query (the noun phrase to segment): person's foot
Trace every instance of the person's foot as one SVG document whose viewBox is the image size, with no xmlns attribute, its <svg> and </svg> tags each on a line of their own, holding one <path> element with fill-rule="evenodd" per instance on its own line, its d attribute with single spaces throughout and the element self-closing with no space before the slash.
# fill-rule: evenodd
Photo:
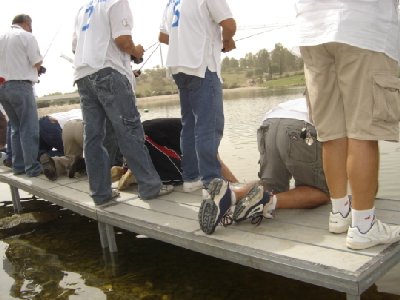
<svg viewBox="0 0 400 300">
<path fill-rule="evenodd" d="M 110 199 L 105 201 L 101 203 L 95 203 L 96 208 L 103 209 L 107 208 L 108 207 L 113 206 L 119 203 L 115 200 L 115 199 L 119 197 L 120 195 L 119 191 L 115 189 L 112 189 L 112 194 Z"/>
<path fill-rule="evenodd" d="M 127 188 L 131 185 L 135 183 L 136 183 L 136 179 L 133 174 L 129 169 L 125 174 L 123 174 L 118 183 L 118 190 L 123 190 Z"/>
<path fill-rule="evenodd" d="M 201 180 L 197 180 L 197 181 L 188 182 L 184 182 L 183 185 L 183 192 L 188 193 L 196 191 L 202 188 L 203 188 L 203 184 Z"/>
<path fill-rule="evenodd" d="M 160 189 L 158 196 L 161 196 L 169 194 L 174 191 L 174 186 L 172 185 L 165 185 L 163 184 Z"/>
<path fill-rule="evenodd" d="M 272 204 L 270 201 L 271 198 L 269 193 L 264 191 L 262 186 L 256 185 L 251 189 L 245 197 L 237 202 L 235 208 L 233 215 L 233 220 L 238 223 L 247 219 L 252 219 L 252 222 L 259 224 L 262 220 L 264 216 L 268 218 L 272 218 L 274 209 L 272 209 Z"/>
<path fill-rule="evenodd" d="M 79 156 L 75 156 L 73 161 L 70 167 L 68 172 L 68 176 L 69 178 L 73 178 L 75 177 L 75 173 L 84 173 L 86 170 L 86 166 L 84 158 L 83 158 Z"/>
<path fill-rule="evenodd" d="M 56 180 L 57 178 L 56 170 L 54 160 L 46 153 L 45 153 L 40 156 L 40 159 L 39 159 L 43 169 L 43 172 L 46 177 L 47 178 L 52 181 Z"/>
<path fill-rule="evenodd" d="M 12 160 L 7 158 L 8 159 L 4 159 L 3 161 L 3 165 L 9 168 L 12 168 Z"/>
<path fill-rule="evenodd" d="M 365 233 L 361 233 L 357 227 L 349 227 L 346 240 L 346 245 L 348 248 L 357 250 L 364 249 L 380 244 L 388 244 L 396 242 L 400 240 L 400 226 L 391 226 L 380 221 L 376 219 L 373 223 L 370 229 Z"/>
<path fill-rule="evenodd" d="M 165 185 L 163 184 L 160 189 L 157 195 L 156 195 L 152 197 L 144 197 L 140 196 L 141 199 L 144 200 L 148 200 L 156 198 L 160 196 L 166 195 L 170 193 L 174 190 L 174 186 L 172 185 Z"/>
<path fill-rule="evenodd" d="M 338 233 L 338 234 L 347 232 L 352 222 L 351 212 L 350 209 L 347 215 L 348 216 L 344 216 L 339 212 L 336 213 L 330 212 L 329 217 L 329 232 L 334 233 Z"/>
<path fill-rule="evenodd" d="M 111 171 L 111 178 L 112 182 L 114 182 L 120 180 L 123 175 L 124 175 L 125 171 L 124 167 L 120 166 L 112 166 Z"/>
<path fill-rule="evenodd" d="M 202 231 L 207 234 L 212 234 L 215 230 L 216 226 L 221 223 L 224 225 L 229 225 L 232 223 L 228 221 L 224 223 L 223 220 L 229 215 L 232 204 L 232 192 L 230 188 L 229 182 L 225 181 L 220 178 L 215 178 L 210 182 L 206 188 L 207 193 L 208 197 L 202 201 L 198 215 L 199 224 Z"/>
</svg>

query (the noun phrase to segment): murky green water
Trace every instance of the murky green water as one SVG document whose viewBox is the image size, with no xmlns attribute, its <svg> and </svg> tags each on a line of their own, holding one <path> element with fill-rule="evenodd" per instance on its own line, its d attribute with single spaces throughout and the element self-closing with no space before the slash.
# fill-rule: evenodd
<svg viewBox="0 0 400 300">
<path fill-rule="evenodd" d="M 345 299 L 345 294 L 263 272 L 207 256 L 124 231 L 117 232 L 118 254 L 113 257 L 101 251 L 96 222 L 41 200 L 24 201 L 23 223 L 17 219 L 13 220 L 15 225 L 12 229 L 0 230 L 0 255 L 2 263 L 0 270 L 0 300 L 17 299 L 38 299 L 42 300 L 65 299 L 77 300 L 116 299 L 255 299 Z M 256 178 L 258 153 L 255 144 L 255 130 L 268 107 L 293 96 L 271 96 L 267 101 L 260 95 L 251 95 L 251 106 L 246 98 L 225 102 L 226 120 L 225 136 L 221 148 L 221 155 L 241 180 L 248 180 Z M 400 153 L 398 144 L 384 144 L 382 148 L 381 194 L 385 196 L 399 196 L 399 186 L 395 183 L 399 176 Z M 362 299 L 400 299 L 400 269 L 398 265 L 362 295 Z M 179 116 L 179 108 L 173 105 L 163 108 L 151 109 L 149 113 L 142 113 L 142 120 L 163 116 Z M 0 204 L 0 221 L 13 215 L 11 202 Z M 36 224 L 31 223 L 33 219 L 38 220 Z"/>
</svg>

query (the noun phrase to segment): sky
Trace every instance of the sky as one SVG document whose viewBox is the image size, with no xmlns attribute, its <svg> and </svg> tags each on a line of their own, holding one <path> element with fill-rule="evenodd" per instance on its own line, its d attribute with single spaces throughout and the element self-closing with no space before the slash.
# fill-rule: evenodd
<svg viewBox="0 0 400 300">
<path fill-rule="evenodd" d="M 66 1 L 54 0 L 1 0 L 3 4 L 0 13 L 0 34 L 9 30 L 11 22 L 15 15 L 23 13 L 31 16 L 33 20 L 33 33 L 38 41 L 41 52 L 44 57 L 43 65 L 47 70 L 46 74 L 42 75 L 35 89 L 39 97 L 54 93 L 67 93 L 77 90 L 73 85 L 73 73 L 72 64 L 60 56 L 62 54 L 72 58 L 71 41 L 74 17 L 78 9 L 87 0 L 70 0 Z M 294 47 L 293 40 L 294 19 L 293 0 L 282 0 L 278 1 L 266 0 L 227 0 L 237 24 L 238 28 L 235 38 L 237 49 L 227 54 L 222 54 L 223 59 L 225 56 L 239 58 L 250 52 L 255 53 L 264 48 L 271 51 L 276 43 L 281 43 L 290 50 Z M 158 49 L 151 55 L 157 44 L 153 48 L 147 49 L 158 41 L 159 27 L 166 0 L 129 0 L 134 20 L 133 39 L 136 44 L 142 44 L 147 51 L 144 56 L 144 61 L 148 60 L 142 69 L 146 69 L 162 65 L 161 57 L 166 58 L 167 46 L 161 45 L 162 56 Z M 133 69 L 139 66 L 133 64 Z"/>
</svg>

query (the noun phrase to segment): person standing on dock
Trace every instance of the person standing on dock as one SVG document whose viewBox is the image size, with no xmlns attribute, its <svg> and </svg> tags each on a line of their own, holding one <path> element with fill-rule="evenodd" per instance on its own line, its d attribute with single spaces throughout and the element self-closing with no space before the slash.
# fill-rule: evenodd
<svg viewBox="0 0 400 300">
<path fill-rule="evenodd" d="M 166 64 L 179 90 L 182 123 L 181 142 L 184 191 L 193 191 L 204 186 L 206 200 L 201 204 L 204 209 L 213 211 L 213 219 L 205 227 L 213 227 L 215 223 L 219 223 L 226 211 L 220 207 L 230 202 L 231 192 L 227 181 L 222 180 L 220 163 L 217 158 L 218 150 L 223 134 L 224 124 L 221 67 L 221 52 L 228 52 L 236 48 L 233 38 L 236 31 L 236 24 L 226 0 L 168 0 L 160 29 L 159 41 L 169 45 Z M 226 196 L 223 201 L 214 202 L 212 190 L 219 187 L 226 191 Z M 210 184 L 212 181 L 219 184 Z"/>
<path fill-rule="evenodd" d="M 118 192 L 111 189 L 110 159 L 103 144 L 105 133 L 106 117 L 110 121 L 116 135 L 120 149 L 137 180 L 139 195 L 142 199 L 151 199 L 172 192 L 174 186 L 168 185 L 163 185 L 153 165 L 144 142 L 144 136 L 133 88 L 134 79 L 131 66 L 131 56 L 139 59 L 143 57 L 144 50 L 140 44 L 135 45 L 132 39 L 133 18 L 128 0 L 104 0 L 87 2 L 80 8 L 75 20 L 72 49 L 75 54 L 74 64 L 75 70 L 74 77 L 80 97 L 84 124 L 84 153 L 91 195 L 96 205 L 103 207 L 113 202 L 111 200 L 118 196 Z"/>
<path fill-rule="evenodd" d="M 42 171 L 41 166 L 37 158 L 39 146 L 39 126 L 37 109 L 33 86 L 38 80 L 39 72 L 43 59 L 36 39 L 32 33 L 32 20 L 30 16 L 25 14 L 21 14 L 14 17 L 10 31 L 0 36 L 0 77 L 4 78 L 5 82 L 0 85 L 0 102 L 5 110 L 12 128 L 11 135 L 11 142 L 13 151 L 12 160 L 12 170 L 15 175 L 25 174 L 30 177 L 35 177 L 41 174 Z"/>
<path fill-rule="evenodd" d="M 336 233 L 347 233 L 346 246 L 352 249 L 364 249 L 380 244 L 392 243 L 400 240 L 400 226 L 390 226 L 375 218 L 375 198 L 378 188 L 379 155 L 378 140 L 399 141 L 400 101 L 400 81 L 397 75 L 400 47 L 399 43 L 398 0 L 355 1 L 345 0 L 296 0 L 296 4 L 300 49 L 303 60 L 310 105 L 313 120 L 317 129 L 318 139 L 323 143 L 323 164 L 332 202 L 332 211 L 329 217 L 329 231 Z M 347 189 L 349 181 L 353 199 L 350 204 Z"/>
</svg>

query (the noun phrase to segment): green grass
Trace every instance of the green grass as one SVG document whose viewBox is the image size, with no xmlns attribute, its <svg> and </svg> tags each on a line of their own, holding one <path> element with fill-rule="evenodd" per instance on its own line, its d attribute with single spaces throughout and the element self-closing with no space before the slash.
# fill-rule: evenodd
<svg viewBox="0 0 400 300">
<path fill-rule="evenodd" d="M 267 88 L 280 88 L 298 86 L 304 86 L 305 84 L 305 78 L 303 74 L 299 75 L 287 76 L 285 76 L 281 78 L 270 80 L 263 84 Z"/>
</svg>

